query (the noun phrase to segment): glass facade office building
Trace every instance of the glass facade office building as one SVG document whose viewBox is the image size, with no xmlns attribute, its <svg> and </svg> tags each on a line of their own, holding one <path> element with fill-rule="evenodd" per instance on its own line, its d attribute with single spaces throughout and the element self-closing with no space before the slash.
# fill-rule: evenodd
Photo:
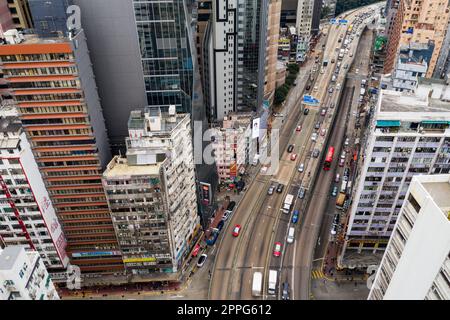
<svg viewBox="0 0 450 320">
<path fill-rule="evenodd" d="M 133 3 L 142 62 L 148 105 L 166 107 L 174 104 L 179 112 L 191 112 L 193 84 L 193 66 L 190 42 L 190 32 L 188 28 L 190 20 L 188 9 L 189 4 L 182 0 L 153 2 L 146 0 L 134 0 Z"/>
<path fill-rule="evenodd" d="M 238 3 L 238 73 L 237 99 L 238 109 L 250 109 L 256 112 L 262 104 L 264 85 L 264 74 L 265 52 L 266 48 L 265 44 L 266 38 L 267 20 L 268 0 L 246 0 Z"/>
</svg>

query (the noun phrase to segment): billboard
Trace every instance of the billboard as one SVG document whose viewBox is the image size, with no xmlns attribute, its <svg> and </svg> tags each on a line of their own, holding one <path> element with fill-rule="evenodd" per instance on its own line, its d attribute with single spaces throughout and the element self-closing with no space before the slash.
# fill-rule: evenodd
<svg viewBox="0 0 450 320">
<path fill-rule="evenodd" d="M 202 202 L 205 205 L 209 205 L 211 201 L 212 194 L 211 193 L 211 184 L 202 182 L 200 182 L 200 194 Z"/>
<path fill-rule="evenodd" d="M 121 255 L 121 252 L 119 251 L 91 251 L 89 252 L 80 252 L 72 253 L 72 257 L 89 257 L 108 256 Z"/>
<path fill-rule="evenodd" d="M 259 136 L 260 122 L 260 118 L 255 118 L 254 120 L 253 118 L 252 131 L 252 139 L 260 137 Z"/>
</svg>

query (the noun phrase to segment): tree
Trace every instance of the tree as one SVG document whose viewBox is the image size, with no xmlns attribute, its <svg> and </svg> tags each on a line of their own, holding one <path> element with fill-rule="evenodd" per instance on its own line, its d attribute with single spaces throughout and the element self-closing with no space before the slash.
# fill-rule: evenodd
<svg viewBox="0 0 450 320">
<path fill-rule="evenodd" d="M 296 74 L 299 72 L 299 67 L 296 63 L 292 63 L 287 65 L 287 70 L 288 68 L 289 73 Z"/>
<path fill-rule="evenodd" d="M 325 6 L 322 7 L 321 14 L 321 19 L 323 19 L 327 17 L 328 17 L 328 16 L 331 12 L 331 11 L 330 7 L 325 5 Z"/>
</svg>

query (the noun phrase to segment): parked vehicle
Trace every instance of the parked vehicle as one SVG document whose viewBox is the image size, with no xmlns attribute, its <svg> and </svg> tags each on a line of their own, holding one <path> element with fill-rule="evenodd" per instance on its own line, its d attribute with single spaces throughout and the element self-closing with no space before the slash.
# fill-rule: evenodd
<svg viewBox="0 0 450 320">
<path fill-rule="evenodd" d="M 197 267 L 199 267 L 199 268 L 203 266 L 205 263 L 207 258 L 207 254 L 202 254 L 199 258 L 197 263 Z"/>
<path fill-rule="evenodd" d="M 338 187 L 336 186 L 334 186 L 332 190 L 331 196 L 332 195 L 334 198 L 336 196 L 338 191 Z"/>
<path fill-rule="evenodd" d="M 274 193 L 275 187 L 276 186 L 271 185 L 268 190 L 268 195 L 272 195 Z"/>
</svg>

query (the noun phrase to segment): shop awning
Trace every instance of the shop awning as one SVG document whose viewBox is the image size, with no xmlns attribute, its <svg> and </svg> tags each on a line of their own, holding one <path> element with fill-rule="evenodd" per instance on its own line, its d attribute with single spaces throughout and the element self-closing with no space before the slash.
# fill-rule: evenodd
<svg viewBox="0 0 450 320">
<path fill-rule="evenodd" d="M 376 126 L 379 127 L 399 127 L 400 125 L 400 121 L 396 120 L 378 120 Z"/>
<path fill-rule="evenodd" d="M 449 124 L 449 121 L 437 120 L 425 120 L 420 123 L 427 124 Z"/>
</svg>

